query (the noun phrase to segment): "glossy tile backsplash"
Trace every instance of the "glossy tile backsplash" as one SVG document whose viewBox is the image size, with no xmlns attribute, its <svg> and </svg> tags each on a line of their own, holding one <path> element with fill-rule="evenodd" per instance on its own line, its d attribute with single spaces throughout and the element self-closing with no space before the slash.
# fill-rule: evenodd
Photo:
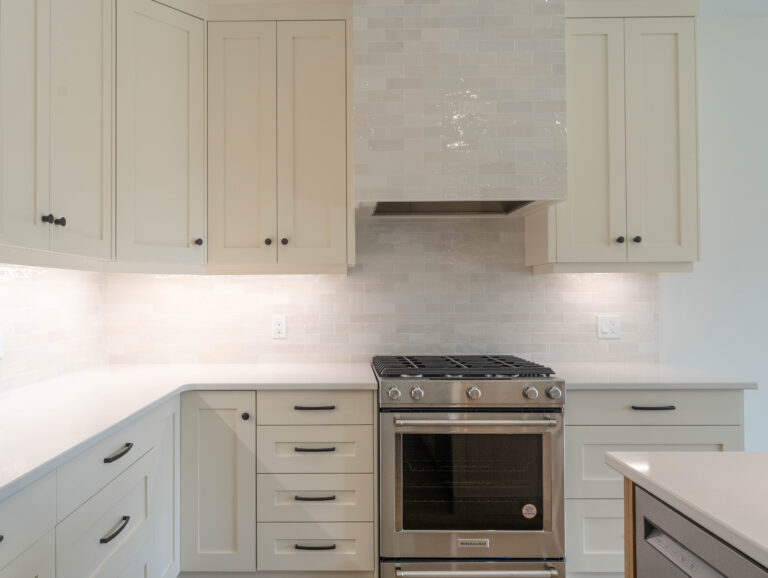
<svg viewBox="0 0 768 578">
<path fill-rule="evenodd" d="M 658 347 L 658 279 L 656 275 L 555 275 L 534 277 L 523 264 L 523 221 L 518 219 L 476 220 L 376 220 L 358 224 L 358 266 L 344 276 L 181 277 L 111 274 L 106 277 L 104 315 L 108 357 L 111 362 L 149 362 L 368 361 L 373 354 L 402 353 L 515 353 L 539 361 L 655 361 Z M 597 341 L 595 313 L 615 313 L 621 315 L 623 336 L 620 341 Z M 287 315 L 287 340 L 271 339 L 271 315 Z"/>
<path fill-rule="evenodd" d="M 84 272 L 0 265 L 0 339 L 3 351 L 0 363 L 0 390 L 32 382 L 103 362 L 105 358 L 102 306 L 104 278 L 102 274 Z"/>
<path fill-rule="evenodd" d="M 565 0 L 355 0 L 354 35 L 356 162 L 356 197 L 358 201 L 399 200 L 527 200 L 564 198 L 566 190 L 566 127 Z"/>
</svg>

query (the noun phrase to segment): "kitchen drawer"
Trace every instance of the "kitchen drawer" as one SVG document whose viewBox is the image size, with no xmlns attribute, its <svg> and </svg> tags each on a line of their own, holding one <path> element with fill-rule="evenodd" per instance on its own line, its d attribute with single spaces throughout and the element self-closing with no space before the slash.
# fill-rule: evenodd
<svg viewBox="0 0 768 578">
<path fill-rule="evenodd" d="M 624 512 L 623 499 L 567 499 L 565 503 L 566 511 L 566 559 L 569 573 L 582 572 L 607 572 L 624 573 Z"/>
<path fill-rule="evenodd" d="M 55 532 L 52 528 L 48 533 L 31 547 L 25 551 L 4 568 L 0 570 L 0 578 L 55 578 Z"/>
<path fill-rule="evenodd" d="M 565 470 L 568 474 L 566 482 L 566 498 L 623 498 L 623 482 L 620 474 L 605 464 L 605 453 L 611 451 L 739 451 L 743 449 L 743 428 L 738 426 L 687 426 L 683 427 L 667 426 L 656 427 L 610 426 L 570 426 L 565 429 Z"/>
<path fill-rule="evenodd" d="M 373 426 L 257 426 L 257 473 L 373 473 Z"/>
<path fill-rule="evenodd" d="M 51 473 L 40 480 L 21 490 L 0 503 L 0 534 L 3 538 L 0 542 L 0 568 L 4 567 L 30 547 L 55 526 L 56 518 L 56 473 Z"/>
<path fill-rule="evenodd" d="M 370 571 L 374 569 L 374 532 L 372 523 L 315 523 L 307 524 L 285 523 L 262 523 L 257 525 L 257 570 L 262 571 L 312 571 L 316 572 L 343 571 Z M 329 548 L 325 550 L 302 550 L 301 548 Z"/>
<path fill-rule="evenodd" d="M 257 522 L 372 522 L 374 507 L 373 474 L 259 474 L 257 478 Z"/>
<path fill-rule="evenodd" d="M 374 415 L 373 402 L 373 391 L 342 391 L 338 390 L 318 391 L 257 391 L 257 425 L 301 425 L 372 424 Z"/>
<path fill-rule="evenodd" d="M 151 450 L 57 526 L 56 571 L 57 578 L 82 578 L 86 576 L 104 575 L 102 566 L 115 556 L 119 556 L 123 547 L 129 548 L 138 541 L 142 541 L 151 530 L 147 520 L 150 502 L 151 474 L 155 466 L 155 451 Z M 111 538 L 106 544 L 100 541 Z"/>
<path fill-rule="evenodd" d="M 567 403 L 565 407 L 565 426 L 576 425 L 743 425 L 743 392 L 739 390 L 631 390 L 569 391 Z M 647 408 L 673 408 L 668 410 Z"/>
<path fill-rule="evenodd" d="M 160 433 L 157 410 L 147 416 L 133 422 L 61 466 L 58 470 L 58 480 L 57 521 L 62 520 L 107 484 L 118 476 L 154 446 Z"/>
</svg>

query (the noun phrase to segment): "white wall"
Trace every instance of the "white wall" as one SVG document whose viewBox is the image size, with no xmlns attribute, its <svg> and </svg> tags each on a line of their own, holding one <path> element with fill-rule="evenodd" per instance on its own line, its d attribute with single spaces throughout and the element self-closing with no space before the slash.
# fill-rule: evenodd
<svg viewBox="0 0 768 578">
<path fill-rule="evenodd" d="M 698 36 L 699 55 L 700 185 L 702 200 L 702 259 L 692 275 L 662 276 L 660 289 L 661 317 L 661 361 L 676 362 L 758 381 L 762 390 L 746 394 L 746 446 L 751 451 L 768 451 L 768 337 L 768 226 L 768 78 L 768 3 L 764 0 L 702 0 Z"/>
</svg>

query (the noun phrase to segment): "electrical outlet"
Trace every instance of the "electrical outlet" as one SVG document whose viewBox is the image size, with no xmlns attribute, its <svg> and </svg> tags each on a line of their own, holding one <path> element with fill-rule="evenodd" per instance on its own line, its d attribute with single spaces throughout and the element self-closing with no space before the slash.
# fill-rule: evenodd
<svg viewBox="0 0 768 578">
<path fill-rule="evenodd" d="M 286 315 L 273 315 L 272 320 L 272 339 L 286 339 Z"/>
<path fill-rule="evenodd" d="M 616 315 L 597 315 L 597 339 L 621 339 L 621 326 L 620 317 Z"/>
</svg>

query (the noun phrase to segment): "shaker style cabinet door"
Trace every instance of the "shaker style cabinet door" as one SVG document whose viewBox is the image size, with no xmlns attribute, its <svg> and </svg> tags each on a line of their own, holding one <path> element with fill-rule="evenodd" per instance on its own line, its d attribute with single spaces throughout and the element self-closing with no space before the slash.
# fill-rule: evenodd
<svg viewBox="0 0 768 578">
<path fill-rule="evenodd" d="M 109 259 L 112 252 L 112 176 L 113 64 L 113 0 L 51 0 L 51 103 L 50 134 L 50 210 L 58 220 L 50 227 L 52 251 Z"/>
<path fill-rule="evenodd" d="M 256 446 L 255 391 L 210 392 L 189 392 L 182 395 L 181 406 L 181 571 L 240 572 L 254 572 L 256 568 Z"/>
<path fill-rule="evenodd" d="M 277 132 L 278 234 L 279 240 L 278 259 L 281 264 L 347 264 L 347 177 L 346 30 L 344 21 L 282 21 L 277 23 Z"/>
<path fill-rule="evenodd" d="M 50 225 L 40 219 L 49 214 L 48 142 L 49 64 L 50 0 L 0 0 L 0 244 L 21 246 L 36 249 L 49 249 Z"/>
<path fill-rule="evenodd" d="M 0 578 L 55 578 L 55 532 L 52 528 L 45 536 L 19 556 L 11 563 L 0 570 Z"/>
<path fill-rule="evenodd" d="M 204 264 L 206 253 L 205 133 L 204 74 L 205 45 L 204 40 L 205 22 L 150 0 L 119 0 L 117 19 L 117 257 L 120 261 Z"/>
<path fill-rule="evenodd" d="M 622 18 L 568 19 L 566 44 L 568 73 L 568 199 L 557 205 L 557 260 L 561 262 L 623 262 L 627 259 L 626 228 L 625 117 L 624 58 L 624 23 Z"/>
<path fill-rule="evenodd" d="M 276 165 L 277 123 L 276 22 L 211 22 L 208 26 L 208 110 L 209 118 L 208 135 L 209 187 L 208 191 L 209 239 L 208 263 L 248 263 L 273 264 L 277 262 L 277 182 Z"/>
<path fill-rule="evenodd" d="M 628 261 L 641 262 L 664 261 L 695 261 L 698 257 L 698 209 L 695 27 L 694 18 L 628 18 L 625 22 L 626 53 L 627 166 Z"/>
</svg>

